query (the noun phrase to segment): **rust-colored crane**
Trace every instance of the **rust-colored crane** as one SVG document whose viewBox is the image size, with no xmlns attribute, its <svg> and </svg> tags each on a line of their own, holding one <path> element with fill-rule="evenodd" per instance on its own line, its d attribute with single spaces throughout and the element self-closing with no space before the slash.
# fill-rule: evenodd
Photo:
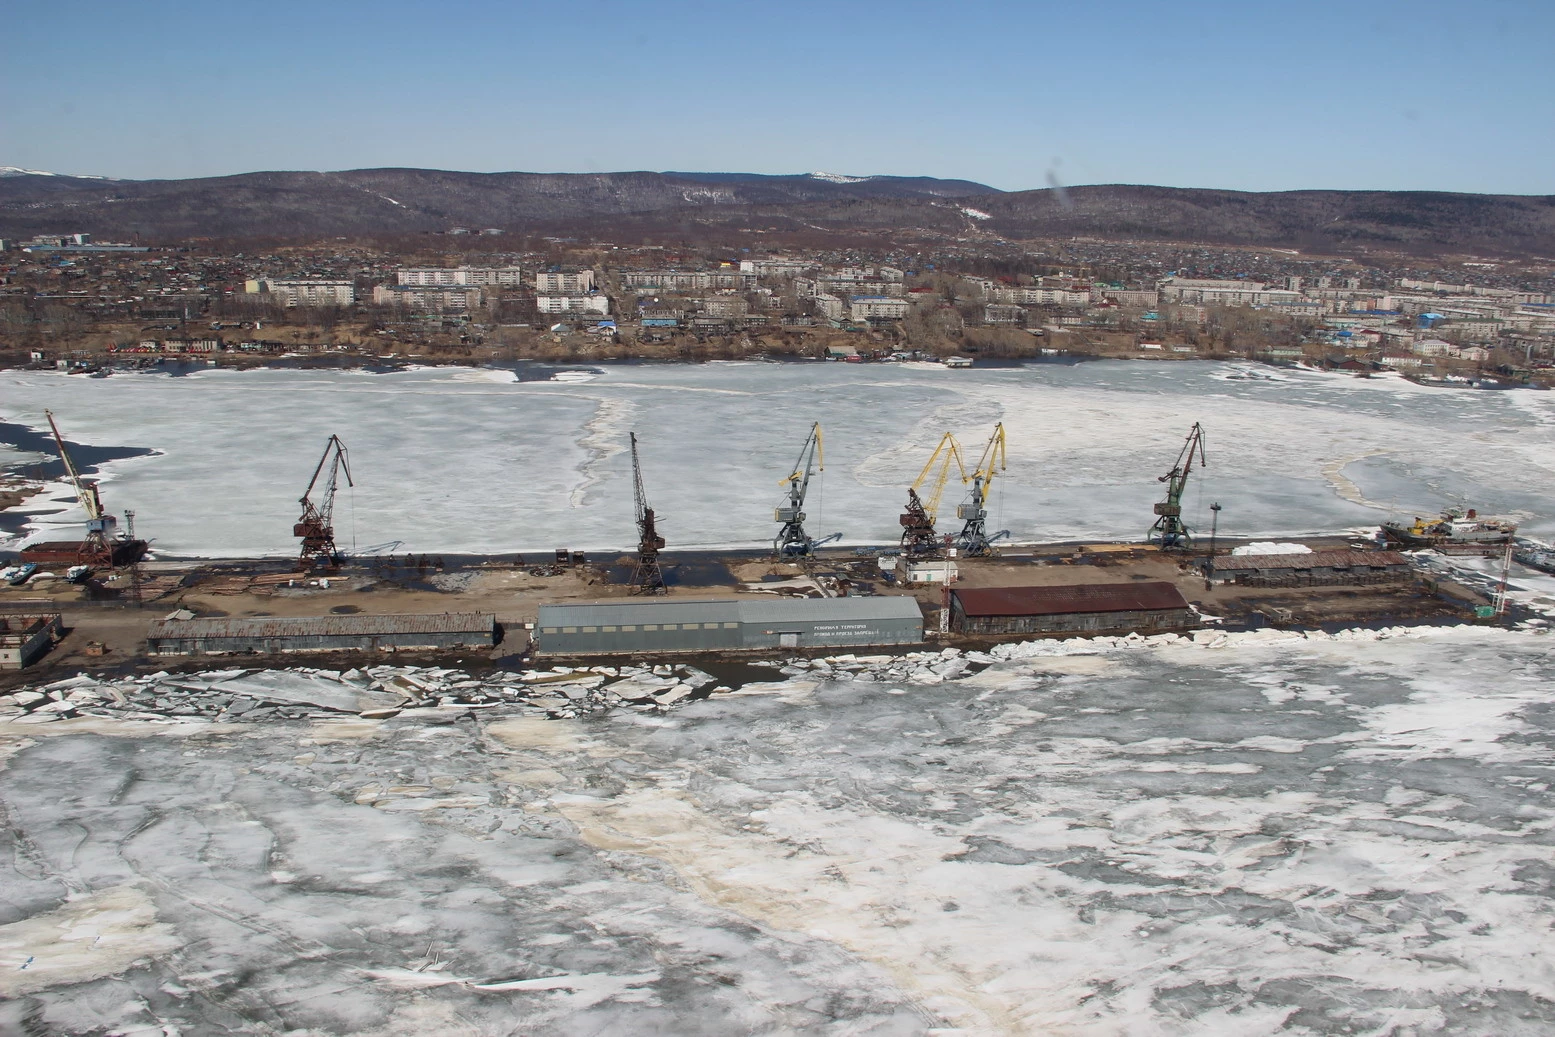
<svg viewBox="0 0 1555 1037">
<path fill-rule="evenodd" d="M 665 539 L 657 533 L 655 513 L 648 503 L 642 479 L 636 434 L 631 432 L 630 437 L 636 521 L 639 535 L 638 555 L 633 577 L 632 594 L 659 595 L 667 592 L 658 553 L 665 545 Z"/>
<path fill-rule="evenodd" d="M 343 558 L 336 545 L 333 526 L 333 513 L 339 474 L 344 473 L 348 486 L 354 486 L 349 467 L 347 448 L 337 435 L 331 435 L 300 503 L 303 509 L 301 516 L 294 525 L 294 535 L 302 540 L 297 569 L 302 570 L 317 567 L 337 568 Z M 320 504 L 313 501 L 313 493 L 327 465 L 328 473 L 323 485 Z"/>
</svg>

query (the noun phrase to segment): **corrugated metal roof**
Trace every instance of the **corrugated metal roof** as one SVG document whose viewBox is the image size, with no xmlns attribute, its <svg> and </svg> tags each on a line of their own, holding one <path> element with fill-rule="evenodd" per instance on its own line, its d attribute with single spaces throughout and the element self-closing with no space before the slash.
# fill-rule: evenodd
<svg viewBox="0 0 1555 1037">
<path fill-rule="evenodd" d="M 235 637 L 262 638 L 319 636 L 377 636 L 398 634 L 492 632 L 495 626 L 495 615 L 468 612 L 419 615 L 337 615 L 306 617 L 257 617 L 178 620 L 157 620 L 151 624 L 148 636 L 152 638 L 212 638 Z"/>
<path fill-rule="evenodd" d="M 658 600 L 637 598 L 630 599 L 572 603 L 545 604 L 539 605 L 538 624 L 541 628 L 561 626 L 586 626 L 699 623 L 708 622 L 734 622 L 738 620 L 737 602 L 731 599 Z"/>
<path fill-rule="evenodd" d="M 965 614 L 971 616 L 1021 616 L 1184 609 L 1188 604 L 1174 584 L 1167 582 L 1141 582 L 1143 583 L 991 588 L 959 588 L 952 591 Z"/>
<path fill-rule="evenodd" d="M 752 623 L 778 623 L 786 621 L 807 621 L 811 622 L 922 619 L 922 611 L 914 598 L 900 596 L 854 597 L 819 599 L 742 599 L 739 603 L 741 620 Z"/>
<path fill-rule="evenodd" d="M 1294 569 L 1320 567 L 1379 567 L 1407 565 L 1410 561 L 1400 553 L 1391 551 L 1347 550 L 1335 550 L 1300 554 L 1232 555 L 1218 556 L 1213 559 L 1213 569 L 1218 572 L 1248 570 Z"/>
<path fill-rule="evenodd" d="M 798 621 L 810 622 L 921 619 L 922 614 L 914 598 L 893 596 L 819 599 L 778 598 L 628 600 L 549 604 L 540 605 L 538 620 L 539 627 L 629 625 L 699 622 L 742 622 L 758 624 Z"/>
</svg>

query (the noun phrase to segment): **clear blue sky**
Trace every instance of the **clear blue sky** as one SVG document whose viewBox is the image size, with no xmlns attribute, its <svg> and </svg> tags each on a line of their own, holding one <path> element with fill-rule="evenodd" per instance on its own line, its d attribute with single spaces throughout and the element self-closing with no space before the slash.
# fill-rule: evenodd
<svg viewBox="0 0 1555 1037">
<path fill-rule="evenodd" d="M 133 178 L 190 177 L 270 169 L 342 169 L 393 165 L 483 171 L 670 170 L 928 175 L 979 180 L 1007 190 L 1047 186 L 1050 173 L 1065 184 L 1128 183 L 1240 189 L 1369 188 L 1555 194 L 1555 2 L 1548 0 L 1454 2 L 1154 3 L 765 2 L 560 3 L 289 0 L 252 4 L 67 0 L 9 5 L 0 78 L 0 165 Z"/>
</svg>

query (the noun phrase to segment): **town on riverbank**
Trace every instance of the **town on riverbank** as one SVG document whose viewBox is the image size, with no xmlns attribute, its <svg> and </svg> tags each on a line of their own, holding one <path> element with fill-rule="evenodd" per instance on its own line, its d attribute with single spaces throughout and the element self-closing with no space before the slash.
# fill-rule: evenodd
<svg viewBox="0 0 1555 1037">
<path fill-rule="evenodd" d="M 50 367 L 95 377 L 177 361 L 236 368 L 265 365 L 388 368 L 409 363 L 489 363 L 528 359 L 574 364 L 621 359 L 691 360 L 790 357 L 852 362 L 931 360 L 959 365 L 1036 357 L 1236 358 L 1317 365 L 1362 374 L 1390 370 L 1430 383 L 1491 388 L 1550 384 L 1555 355 L 1555 278 L 1540 264 L 1386 255 L 1307 256 L 1289 250 L 1142 242 L 934 242 L 871 250 L 603 244 L 509 235 L 457 234 L 413 242 L 342 242 L 262 248 L 192 244 L 164 247 L 115 245 L 73 233 L 41 236 L 0 249 L 0 364 Z"/>
</svg>

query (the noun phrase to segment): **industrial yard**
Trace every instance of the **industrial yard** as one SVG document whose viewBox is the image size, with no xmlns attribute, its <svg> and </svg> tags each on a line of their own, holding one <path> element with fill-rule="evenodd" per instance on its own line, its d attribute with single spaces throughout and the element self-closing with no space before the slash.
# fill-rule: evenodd
<svg viewBox="0 0 1555 1037">
<path fill-rule="evenodd" d="M 844 456 L 858 452 L 856 415 L 832 411 L 831 440 L 819 420 L 799 427 L 793 441 L 763 436 L 761 452 L 785 465 L 781 479 L 741 465 L 737 479 L 766 484 L 774 507 L 761 546 L 697 548 L 678 543 L 690 522 L 716 526 L 718 509 L 685 510 L 686 470 L 661 430 L 649 436 L 617 425 L 591 445 L 566 511 L 609 509 L 611 541 L 636 547 L 490 555 L 355 551 L 358 524 L 375 518 L 355 495 L 358 484 L 383 483 L 379 450 L 352 458 L 347 436 L 329 432 L 289 474 L 301 497 L 272 533 L 290 533 L 292 557 L 260 560 L 153 558 L 129 508 L 123 530 L 111 507 L 123 492 L 74 464 L 62 419 L 46 413 L 50 439 L 85 525 L 75 535 L 25 543 L 0 595 L 0 606 L 13 616 L 58 617 L 59 643 L 25 661 L 42 669 L 179 667 L 211 655 L 283 658 L 290 654 L 455 656 L 503 667 L 548 658 L 701 653 L 821 653 L 865 646 L 903 652 L 921 644 L 977 646 L 1014 638 L 1248 628 L 1469 619 L 1505 604 L 1442 573 L 1425 571 L 1372 535 L 1288 538 L 1267 542 L 1221 534 L 1221 502 L 1205 508 L 1205 472 L 1214 471 L 1237 514 L 1262 490 L 1253 480 L 1228 485 L 1213 466 L 1244 463 L 1242 439 L 1214 448 L 1214 427 L 1198 421 L 1140 458 L 1132 471 L 1158 489 L 1123 520 L 1138 536 L 1032 545 L 1011 514 L 1029 494 L 1033 459 L 1003 421 L 939 429 L 915 451 L 894 446 L 896 543 L 863 547 L 842 543 L 836 504 L 823 500 L 829 446 L 836 474 L 840 421 Z M 1493 555 L 1510 542 L 1517 523 L 1488 523 L 1470 517 L 1380 529 L 1415 550 L 1454 545 Z M 182 508 L 175 519 L 208 513 L 208 527 L 243 511 Z M 596 466 L 616 442 L 622 470 L 606 479 Z M 881 503 L 843 519 L 879 527 Z M 559 503 L 523 512 L 525 522 L 544 522 Z M 667 520 L 654 505 L 667 494 L 676 502 Z M 611 421 L 620 408 L 608 398 L 599 411 Z M 1288 511 L 1288 481 L 1273 490 Z M 461 405 L 485 399 L 459 392 Z"/>
<path fill-rule="evenodd" d="M 804 563 L 743 555 L 668 553 L 660 556 L 668 585 L 663 596 L 632 595 L 630 554 L 601 563 L 541 569 L 543 576 L 509 562 L 472 562 L 430 573 L 344 565 L 326 578 L 278 570 L 278 563 L 145 563 L 141 607 L 118 600 L 90 601 L 88 588 L 55 583 L 46 598 L 35 589 L 0 586 L 0 609 L 13 615 L 33 611 L 62 613 L 65 636 L 26 671 L 0 676 L 7 686 L 81 669 L 143 672 L 209 663 L 150 652 L 147 643 L 154 625 L 178 626 L 168 615 L 187 615 L 189 623 L 311 618 L 325 625 L 363 617 L 435 617 L 470 613 L 495 617 L 497 643 L 490 647 L 461 642 L 442 653 L 474 666 L 508 665 L 529 654 L 529 640 L 544 608 L 607 602 L 647 609 L 683 602 L 815 603 L 907 599 L 916 603 L 928 641 L 948 645 L 981 645 L 1011 638 L 1126 629 L 1099 623 L 1084 627 L 1012 625 L 1006 630 L 938 630 L 946 593 L 941 585 L 903 587 L 887 579 L 874 556 L 823 550 Z M 1198 560 L 1142 545 L 1090 544 L 1008 552 L 998 557 L 956 560 L 959 578 L 952 591 L 1097 587 L 1130 590 L 1141 585 L 1169 585 L 1197 610 L 1159 629 L 1183 630 L 1203 625 L 1232 629 L 1270 625 L 1297 628 L 1341 624 L 1468 620 L 1489 598 L 1450 579 L 1412 570 L 1402 578 L 1383 583 L 1346 582 L 1315 586 L 1261 586 L 1222 582 L 1207 586 Z M 663 645 L 666 652 L 740 652 L 739 646 L 676 641 Z M 824 651 L 836 645 L 808 640 L 769 648 L 789 652 Z M 393 650 L 402 657 L 437 658 L 438 650 L 426 643 Z M 351 659 L 363 652 L 362 641 L 315 645 L 311 649 L 334 647 Z M 820 590 L 846 584 L 850 598 L 822 598 Z M 1317 555 L 1335 541 L 1314 540 Z M 229 644 L 226 651 L 254 651 Z"/>
</svg>

